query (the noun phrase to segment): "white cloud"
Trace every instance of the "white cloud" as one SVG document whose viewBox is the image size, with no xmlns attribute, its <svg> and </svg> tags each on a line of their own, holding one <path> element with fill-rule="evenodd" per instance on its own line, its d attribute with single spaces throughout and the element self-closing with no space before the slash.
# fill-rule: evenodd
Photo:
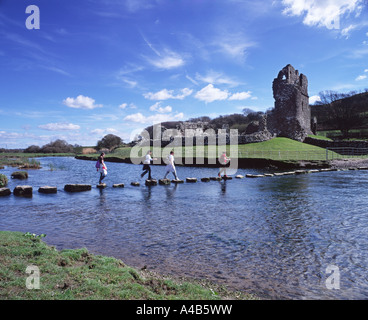
<svg viewBox="0 0 368 320">
<path fill-rule="evenodd" d="M 125 117 L 124 120 L 136 123 L 147 124 L 154 124 L 169 121 L 178 121 L 182 119 L 183 119 L 184 115 L 183 113 L 171 114 L 158 114 L 150 116 L 144 116 L 144 115 L 140 113 L 135 113 L 137 114 L 132 114 Z"/>
<path fill-rule="evenodd" d="M 202 101 L 208 102 L 212 102 L 218 100 L 225 100 L 227 99 L 229 95 L 228 91 L 223 91 L 219 89 L 214 87 L 213 84 L 209 84 L 196 93 L 195 98 Z"/>
<path fill-rule="evenodd" d="M 364 72 L 368 72 L 368 69 L 365 69 Z"/>
<path fill-rule="evenodd" d="M 93 134 L 103 135 L 111 133 L 112 134 L 116 134 L 119 132 L 115 129 L 111 128 L 108 128 L 104 129 L 95 129 L 90 132 Z"/>
<path fill-rule="evenodd" d="M 183 88 L 185 89 L 180 90 L 180 94 L 174 95 L 173 92 L 175 91 L 171 90 L 164 89 L 155 93 L 150 92 L 142 95 L 147 99 L 152 100 L 160 100 L 177 99 L 182 100 L 186 97 L 190 95 L 193 91 L 193 90 L 187 88 Z"/>
<path fill-rule="evenodd" d="M 366 79 L 368 77 L 365 75 L 361 75 L 359 76 L 354 80 L 359 81 Z"/>
<path fill-rule="evenodd" d="M 172 108 L 171 106 L 161 107 L 161 102 L 157 102 L 149 108 L 151 111 L 155 111 L 159 113 L 168 113 L 172 112 Z"/>
<path fill-rule="evenodd" d="M 39 125 L 38 128 L 50 131 L 56 131 L 73 130 L 79 130 L 80 128 L 80 126 L 79 125 L 75 125 L 71 123 L 50 123 L 43 125 Z"/>
<path fill-rule="evenodd" d="M 321 100 L 320 96 L 316 95 L 312 96 L 309 98 L 309 104 L 313 104 L 317 102 L 321 101 Z"/>
<path fill-rule="evenodd" d="M 247 92 L 241 92 L 232 94 L 229 98 L 229 100 L 245 100 L 251 97 L 251 92 L 249 91 Z"/>
<path fill-rule="evenodd" d="M 157 68 L 168 70 L 166 69 L 171 69 L 183 66 L 185 63 L 184 59 L 178 54 L 172 51 L 170 51 L 166 50 L 164 54 L 164 55 L 159 54 L 158 58 L 147 58 L 147 61 L 151 64 Z"/>
<path fill-rule="evenodd" d="M 127 107 L 127 103 L 124 103 L 120 105 L 119 108 L 121 109 L 125 109 Z"/>
<path fill-rule="evenodd" d="M 204 82 L 210 84 L 214 84 L 223 85 L 221 84 L 233 86 L 238 86 L 240 83 L 228 77 L 221 73 L 211 70 L 205 75 L 196 74 L 196 80 Z"/>
<path fill-rule="evenodd" d="M 95 100 L 89 97 L 83 96 L 84 95 L 80 95 L 76 98 L 71 98 L 69 97 L 64 100 L 63 99 L 63 104 L 71 108 L 82 109 L 86 109 L 90 110 L 96 108 L 102 107 L 102 105 L 100 104 L 95 104 Z"/>
<path fill-rule="evenodd" d="M 356 28 L 356 26 L 351 25 L 347 27 L 342 30 L 341 33 L 342 36 L 346 37 L 346 39 L 348 39 L 350 35 L 350 32 Z"/>
<path fill-rule="evenodd" d="M 305 14 L 303 22 L 306 25 L 310 26 L 325 27 L 328 29 L 340 29 L 340 19 L 343 15 L 354 12 L 358 15 L 362 9 L 361 0 L 332 0 L 334 1 L 326 0 L 325 1 L 319 0 L 282 0 L 282 2 L 286 7 L 283 11 L 284 14 L 294 16 L 300 16 Z"/>
</svg>

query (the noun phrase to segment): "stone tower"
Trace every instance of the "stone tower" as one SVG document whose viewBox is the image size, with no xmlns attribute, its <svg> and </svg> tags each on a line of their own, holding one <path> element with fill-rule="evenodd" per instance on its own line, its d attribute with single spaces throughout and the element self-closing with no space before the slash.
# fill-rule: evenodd
<svg viewBox="0 0 368 320">
<path fill-rule="evenodd" d="M 306 76 L 300 73 L 289 64 L 283 68 L 273 82 L 273 94 L 275 101 L 275 108 L 267 115 L 267 128 L 273 135 L 290 138 L 296 140 L 303 141 L 305 137 L 312 133 L 311 128 L 311 113 L 309 105 L 308 86 L 308 81 Z"/>
</svg>

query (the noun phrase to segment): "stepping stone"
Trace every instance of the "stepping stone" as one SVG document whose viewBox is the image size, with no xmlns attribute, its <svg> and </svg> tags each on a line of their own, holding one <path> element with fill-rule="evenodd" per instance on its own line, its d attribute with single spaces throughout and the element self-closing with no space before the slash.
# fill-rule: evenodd
<svg viewBox="0 0 368 320">
<path fill-rule="evenodd" d="M 11 192 L 9 188 L 0 188 L 0 196 L 7 196 L 11 194 Z"/>
<path fill-rule="evenodd" d="M 113 188 L 124 188 L 124 184 L 122 183 L 120 184 L 113 184 Z"/>
<path fill-rule="evenodd" d="M 186 182 L 193 183 L 197 182 L 197 178 L 186 178 Z"/>
<path fill-rule="evenodd" d="M 170 181 L 173 183 L 179 184 L 184 183 L 184 181 L 179 179 L 180 180 L 175 180 L 175 179 Z"/>
<path fill-rule="evenodd" d="M 64 186 L 64 190 L 68 192 L 79 192 L 88 191 L 92 189 L 92 187 L 91 185 L 83 184 L 68 184 Z"/>
<path fill-rule="evenodd" d="M 16 196 L 32 196 L 33 190 L 34 189 L 30 186 L 24 185 L 22 186 L 16 186 L 14 189 L 13 194 Z"/>
<path fill-rule="evenodd" d="M 309 173 L 315 173 L 320 172 L 320 170 L 314 169 L 307 171 Z"/>
<path fill-rule="evenodd" d="M 273 174 L 264 174 L 265 177 L 273 177 L 275 175 Z"/>
<path fill-rule="evenodd" d="M 295 174 L 299 175 L 300 174 L 304 174 L 308 173 L 304 170 L 299 170 L 295 171 Z"/>
<path fill-rule="evenodd" d="M 245 177 L 242 175 L 236 175 L 235 178 L 239 179 L 243 179 Z"/>
<path fill-rule="evenodd" d="M 171 183 L 172 182 L 168 179 L 160 179 L 159 182 L 160 185 L 170 185 Z"/>
<path fill-rule="evenodd" d="M 230 176 L 226 177 L 224 175 L 223 179 L 226 180 L 232 180 L 232 177 L 228 177 Z"/>
<path fill-rule="evenodd" d="M 107 187 L 108 186 L 104 183 L 100 184 L 99 183 L 96 187 L 100 189 L 103 189 Z"/>
<path fill-rule="evenodd" d="M 140 186 L 140 183 L 138 182 L 131 182 L 131 185 L 134 186 Z"/>
<path fill-rule="evenodd" d="M 247 174 L 246 177 L 249 178 L 257 178 L 266 177 L 263 175 L 259 175 Z"/>
<path fill-rule="evenodd" d="M 210 180 L 210 178 L 201 178 L 201 181 L 204 182 L 209 182 Z"/>
<path fill-rule="evenodd" d="M 156 186 L 157 184 L 157 180 L 151 179 L 153 180 L 146 180 L 145 183 L 146 186 Z"/>
<path fill-rule="evenodd" d="M 11 174 L 11 178 L 16 179 L 27 179 L 28 177 L 28 172 L 24 171 L 15 171 L 17 172 L 14 172 Z"/>
<path fill-rule="evenodd" d="M 47 186 L 42 186 L 44 187 L 40 187 L 38 190 L 39 193 L 50 194 L 57 193 L 57 187 Z"/>
<path fill-rule="evenodd" d="M 283 173 L 274 173 L 274 176 L 282 176 L 285 174 Z"/>
<path fill-rule="evenodd" d="M 215 181 L 219 181 L 223 179 L 220 177 L 210 177 L 210 180 Z"/>
</svg>

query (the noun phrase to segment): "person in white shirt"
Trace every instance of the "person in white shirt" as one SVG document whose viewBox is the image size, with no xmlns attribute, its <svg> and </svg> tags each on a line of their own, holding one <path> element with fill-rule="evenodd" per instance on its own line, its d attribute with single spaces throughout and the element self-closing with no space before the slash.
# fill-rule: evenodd
<svg viewBox="0 0 368 320">
<path fill-rule="evenodd" d="M 152 180 L 151 171 L 150 165 L 153 160 L 151 156 L 152 152 L 150 149 L 147 153 L 143 162 L 143 166 L 142 170 L 145 172 L 142 172 L 141 177 L 142 179 L 144 175 L 148 173 L 148 180 Z"/>
<path fill-rule="evenodd" d="M 179 180 L 179 178 L 177 176 L 174 160 L 174 151 L 171 151 L 169 156 L 168 158 L 168 162 L 166 166 L 166 173 L 164 177 L 165 180 L 170 172 L 175 176 L 175 180 Z"/>
<path fill-rule="evenodd" d="M 97 167 L 97 171 L 101 170 L 100 171 L 100 175 L 99 184 L 101 184 L 103 179 L 106 177 L 107 173 L 107 167 L 104 161 L 104 158 L 105 154 L 103 153 L 102 152 L 98 159 L 99 164 L 100 164 L 98 169 Z"/>
</svg>

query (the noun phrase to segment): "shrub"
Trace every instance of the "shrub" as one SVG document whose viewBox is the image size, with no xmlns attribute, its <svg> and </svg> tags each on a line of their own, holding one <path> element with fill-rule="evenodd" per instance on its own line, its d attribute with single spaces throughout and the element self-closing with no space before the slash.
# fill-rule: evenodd
<svg viewBox="0 0 368 320">
<path fill-rule="evenodd" d="M 19 179 L 27 179 L 28 177 L 28 172 L 24 171 L 15 171 L 17 172 L 13 172 L 11 175 L 12 178 Z"/>
<path fill-rule="evenodd" d="M 5 187 L 7 185 L 8 181 L 7 177 L 3 174 L 0 174 L 0 187 Z"/>
</svg>

